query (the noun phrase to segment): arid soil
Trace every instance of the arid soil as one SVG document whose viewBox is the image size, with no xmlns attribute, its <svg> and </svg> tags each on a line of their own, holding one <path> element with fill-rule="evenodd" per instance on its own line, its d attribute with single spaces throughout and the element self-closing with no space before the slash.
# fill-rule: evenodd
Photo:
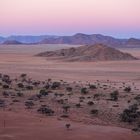
<svg viewBox="0 0 140 140">
<path fill-rule="evenodd" d="M 5 112 L 6 118 L 6 128 L 3 128 L 3 124 L 2 119 L 3 121 L 3 115 L 1 111 L 0 116 L 0 124 L 1 122 L 0 129 L 0 139 L 3 140 L 57 140 L 78 140 L 76 139 L 83 140 L 104 140 L 105 138 L 108 140 L 139 140 L 139 135 L 135 134 L 134 134 L 128 129 L 121 128 L 115 127 L 104 126 L 90 125 L 85 125 L 81 123 L 76 123 L 72 122 L 71 124 L 72 126 L 71 130 L 67 131 L 65 127 L 64 127 L 67 122 L 63 121 L 59 121 L 54 118 L 44 118 L 42 117 L 40 118 L 29 115 L 9 112 Z"/>
<path fill-rule="evenodd" d="M 6 82 L 1 80 L 0 93 L 1 105 L 4 99 L 4 106 L 0 107 L 0 140 L 32 140 L 30 139 L 39 140 L 37 139 L 46 140 L 53 140 L 57 139 L 66 140 L 75 140 L 79 139 L 84 140 L 90 140 L 94 138 L 96 140 L 100 139 L 117 140 L 138 140 L 140 136 L 138 127 L 139 123 L 139 117 L 132 120 L 127 118 L 125 122 L 121 116 L 125 109 L 131 109 L 133 106 L 135 115 L 139 115 L 139 108 L 140 110 L 139 101 L 140 77 L 140 61 L 128 61 L 90 62 L 74 62 L 74 63 L 46 60 L 46 58 L 35 57 L 34 55 L 42 51 L 54 50 L 58 49 L 56 45 L 38 46 L 26 46 L 21 45 L 17 46 L 0 46 L 0 73 L 10 75 L 12 83 L 9 83 L 10 87 L 6 88 L 5 86 Z M 56 81 L 62 83 L 56 89 L 52 88 L 52 83 Z M 19 76 L 23 73 L 27 73 L 27 76 L 25 81 Z M 49 112 L 39 110 L 41 107 L 51 109 Z M 133 55 L 139 57 L 138 50 L 133 51 Z M 69 129 L 65 128 L 66 123 L 71 125 Z M 64 48 L 68 46 L 59 45 L 58 48 Z M 40 82 L 39 86 L 32 84 L 35 82 Z M 48 89 L 47 84 L 49 80 L 51 86 Z M 24 87 L 16 85 L 21 82 L 24 86 Z M 130 91 L 126 90 L 128 87 L 132 87 Z M 41 89 L 45 90 L 42 95 Z M 92 87 L 89 85 L 95 85 Z M 128 115 L 134 115 L 133 113 Z M 126 121 L 132 121 L 131 123 Z M 51 79 L 54 80 L 50 82 Z M 17 94 L 22 93 L 24 94 Z"/>
</svg>

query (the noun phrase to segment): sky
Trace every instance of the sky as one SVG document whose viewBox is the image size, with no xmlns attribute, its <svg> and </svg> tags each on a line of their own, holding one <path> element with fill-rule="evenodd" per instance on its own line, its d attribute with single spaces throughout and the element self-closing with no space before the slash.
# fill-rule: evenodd
<svg viewBox="0 0 140 140">
<path fill-rule="evenodd" d="M 135 37 L 140 38 L 140 0 L 0 0 L 0 35 L 6 36 L 11 35 L 27 35 L 25 34 L 36 35 L 46 34 L 55 35 L 71 35 L 79 32 L 82 33 L 93 34 L 98 33 L 106 35 L 111 35 L 115 37 L 123 38 L 127 37 Z"/>
</svg>

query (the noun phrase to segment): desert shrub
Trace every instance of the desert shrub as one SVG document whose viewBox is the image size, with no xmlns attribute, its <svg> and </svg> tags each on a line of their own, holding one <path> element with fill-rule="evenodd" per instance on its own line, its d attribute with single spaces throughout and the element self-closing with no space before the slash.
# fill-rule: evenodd
<svg viewBox="0 0 140 140">
<path fill-rule="evenodd" d="M 138 96 L 134 97 L 135 100 L 140 101 L 140 95 L 136 95 Z"/>
<path fill-rule="evenodd" d="M 27 74 L 23 73 L 19 76 L 22 78 L 28 77 L 27 76 Z"/>
<path fill-rule="evenodd" d="M 140 115 L 138 111 L 137 112 L 138 108 L 138 105 L 136 104 L 134 104 L 130 106 L 129 107 L 128 109 L 124 109 L 123 113 L 120 115 L 121 121 L 126 122 L 130 122 L 128 123 L 135 122 L 137 119 L 138 117 L 139 119 Z"/>
<path fill-rule="evenodd" d="M 51 88 L 54 89 L 60 88 L 61 83 L 59 82 L 53 82 Z"/>
<path fill-rule="evenodd" d="M 61 96 L 59 97 L 63 97 L 65 95 L 61 93 L 57 95 Z"/>
<path fill-rule="evenodd" d="M 62 99 L 56 101 L 59 102 L 57 103 L 64 104 L 64 100 Z"/>
<path fill-rule="evenodd" d="M 69 124 L 67 124 L 65 125 L 67 129 L 69 129 L 71 125 Z"/>
<path fill-rule="evenodd" d="M 86 98 L 82 96 L 78 98 L 84 100 Z"/>
<path fill-rule="evenodd" d="M 70 92 L 72 91 L 72 87 L 66 87 L 66 89 L 69 93 Z"/>
<path fill-rule="evenodd" d="M 140 131 L 138 128 L 132 128 L 132 131 L 136 132 Z"/>
<path fill-rule="evenodd" d="M 62 107 L 64 112 L 67 113 L 70 108 L 70 106 L 69 105 L 65 105 Z"/>
<path fill-rule="evenodd" d="M 48 85 L 47 83 L 44 87 L 45 89 L 49 89 L 50 87 L 49 83 Z"/>
<path fill-rule="evenodd" d="M 5 107 L 5 100 L 0 99 L 0 107 Z"/>
<path fill-rule="evenodd" d="M 96 98 L 100 97 L 100 94 L 94 94 L 94 98 Z"/>
<path fill-rule="evenodd" d="M 29 90 L 33 90 L 33 86 L 29 85 L 25 87 L 27 88 L 25 89 Z"/>
<path fill-rule="evenodd" d="M 13 102 L 21 102 L 19 100 L 15 99 L 14 98 Z"/>
<path fill-rule="evenodd" d="M 110 92 L 111 100 L 116 101 L 118 100 L 119 92 L 117 90 L 115 91 L 111 93 Z"/>
<path fill-rule="evenodd" d="M 33 80 L 32 85 L 37 86 L 38 86 L 40 85 L 40 81 L 34 81 Z"/>
<path fill-rule="evenodd" d="M 90 111 L 90 115 L 91 114 L 97 115 L 98 114 L 98 110 L 97 109 L 93 109 Z"/>
<path fill-rule="evenodd" d="M 80 99 L 79 102 L 84 102 L 84 100 L 82 99 Z"/>
<path fill-rule="evenodd" d="M 24 94 L 20 92 L 17 92 L 17 96 L 19 97 L 23 97 Z"/>
<path fill-rule="evenodd" d="M 81 104 L 79 103 L 75 105 L 77 106 L 75 107 L 80 108 L 81 106 Z"/>
<path fill-rule="evenodd" d="M 38 112 L 45 115 L 52 116 L 54 113 L 54 111 L 47 106 L 45 105 L 41 106 L 37 111 Z"/>
<path fill-rule="evenodd" d="M 10 77 L 9 75 L 3 75 L 2 80 L 4 82 L 8 84 L 12 83 L 11 82 Z"/>
<path fill-rule="evenodd" d="M 91 99 L 90 95 L 89 97 L 88 95 L 87 99 Z"/>
<path fill-rule="evenodd" d="M 61 115 L 60 117 L 64 118 L 68 118 L 70 116 L 66 114 Z"/>
<path fill-rule="evenodd" d="M 28 109 L 31 109 L 34 105 L 35 104 L 31 101 L 27 101 L 26 100 L 25 105 Z"/>
<path fill-rule="evenodd" d="M 9 89 L 9 85 L 5 84 L 4 86 L 3 84 L 3 89 Z"/>
<path fill-rule="evenodd" d="M 131 88 L 131 87 L 126 87 L 125 86 L 124 91 L 129 93 L 129 91 L 130 93 L 132 89 Z"/>
<path fill-rule="evenodd" d="M 92 105 L 94 105 L 94 102 L 93 101 L 89 101 L 87 104 L 91 106 Z"/>
<path fill-rule="evenodd" d="M 46 90 L 42 89 L 41 89 L 39 93 L 41 96 L 47 96 L 48 94 L 48 92 Z"/>
<path fill-rule="evenodd" d="M 98 88 L 94 85 L 89 85 L 89 88 L 92 89 L 96 89 Z"/>
<path fill-rule="evenodd" d="M 1 94 L 5 97 L 8 97 L 10 94 L 6 91 L 5 91 Z"/>
<path fill-rule="evenodd" d="M 24 88 L 24 87 L 23 83 L 19 83 L 17 84 L 18 88 Z"/>
<path fill-rule="evenodd" d="M 0 80 L 2 78 L 2 74 L 0 72 Z"/>
<path fill-rule="evenodd" d="M 87 94 L 88 92 L 87 88 L 81 88 L 81 93 L 83 94 Z"/>
</svg>

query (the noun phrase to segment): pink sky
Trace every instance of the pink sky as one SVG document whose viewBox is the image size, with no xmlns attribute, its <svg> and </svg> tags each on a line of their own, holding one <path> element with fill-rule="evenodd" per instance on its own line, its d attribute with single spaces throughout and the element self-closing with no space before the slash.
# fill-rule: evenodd
<svg viewBox="0 0 140 140">
<path fill-rule="evenodd" d="M 23 34 L 62 34 L 60 35 L 67 34 L 72 34 L 77 32 L 90 33 L 100 33 L 117 36 L 124 37 L 135 36 L 140 38 L 140 0 L 0 0 L 0 35 Z"/>
</svg>

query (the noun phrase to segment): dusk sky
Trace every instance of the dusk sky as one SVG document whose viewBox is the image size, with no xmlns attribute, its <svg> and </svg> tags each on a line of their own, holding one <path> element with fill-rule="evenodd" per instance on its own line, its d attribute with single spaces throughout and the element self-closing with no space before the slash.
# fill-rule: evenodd
<svg viewBox="0 0 140 140">
<path fill-rule="evenodd" d="M 6 36 L 16 34 L 24 35 L 27 34 L 38 35 L 42 34 L 63 35 L 71 35 L 78 32 L 90 34 L 98 33 L 106 35 L 110 35 L 121 38 L 128 37 L 135 37 L 140 38 L 140 0 L 0 0 L 0 35 Z"/>
</svg>

